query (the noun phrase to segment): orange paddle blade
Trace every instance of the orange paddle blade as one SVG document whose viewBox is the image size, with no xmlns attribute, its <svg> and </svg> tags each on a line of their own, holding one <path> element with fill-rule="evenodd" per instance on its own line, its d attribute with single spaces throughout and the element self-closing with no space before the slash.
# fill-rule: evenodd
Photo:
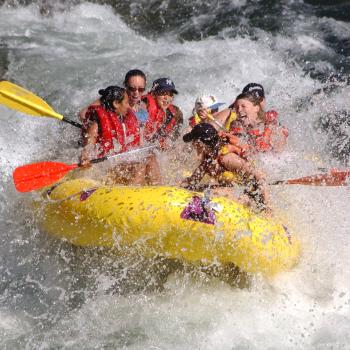
<svg viewBox="0 0 350 350">
<path fill-rule="evenodd" d="M 276 184 L 280 183 L 283 184 L 298 184 L 303 185 L 326 186 L 345 186 L 349 183 L 350 177 L 350 171 L 343 171 L 332 169 L 330 173 L 324 174 L 320 174 L 293 179 L 282 181 L 277 181 Z"/>
<path fill-rule="evenodd" d="M 78 167 L 78 164 L 68 164 L 56 162 L 41 162 L 22 166 L 15 169 L 13 175 L 14 182 L 16 189 L 20 192 L 27 192 L 35 190 L 49 185 L 57 181 L 65 176 L 67 172 L 74 169 Z"/>
</svg>

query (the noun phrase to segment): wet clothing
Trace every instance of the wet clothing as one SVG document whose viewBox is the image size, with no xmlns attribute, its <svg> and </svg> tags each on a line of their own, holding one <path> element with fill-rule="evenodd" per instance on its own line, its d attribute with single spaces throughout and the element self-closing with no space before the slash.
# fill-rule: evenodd
<svg viewBox="0 0 350 350">
<path fill-rule="evenodd" d="M 106 110 L 103 106 L 98 105 L 96 106 L 90 106 L 87 112 L 84 126 L 85 132 L 91 123 L 97 122 L 98 126 L 98 141 L 101 151 L 99 156 L 103 157 L 109 153 L 121 153 L 140 146 L 140 137 L 139 122 L 134 113 L 130 108 L 125 116 L 119 116 L 114 112 Z"/>
<path fill-rule="evenodd" d="M 221 184 L 226 184 L 224 185 L 239 183 L 243 183 L 243 179 L 241 175 L 236 172 L 229 171 L 222 165 L 220 161 L 220 157 L 231 152 L 228 150 L 227 143 L 223 140 L 221 140 L 211 155 L 204 155 L 200 164 L 190 177 L 190 182 L 199 183 L 206 174 L 214 178 Z"/>
<path fill-rule="evenodd" d="M 181 110 L 176 106 L 172 104 L 167 108 L 165 113 L 158 105 L 154 97 L 150 93 L 145 97 L 144 101 L 147 105 L 148 115 L 148 119 L 145 125 L 144 133 L 144 137 L 146 141 L 150 142 L 154 142 L 158 140 L 161 145 L 166 144 L 166 140 L 169 138 L 172 140 L 176 140 L 180 134 L 180 128 L 183 123 L 183 116 Z"/>
<path fill-rule="evenodd" d="M 198 124 L 202 122 L 209 122 L 209 123 L 213 122 L 218 126 L 220 127 L 220 130 L 224 130 L 229 131 L 231 123 L 237 119 L 237 115 L 233 109 L 230 109 L 230 114 L 226 120 L 224 124 L 222 124 L 217 120 L 215 120 L 215 117 L 210 114 L 208 115 L 211 116 L 206 121 L 202 120 L 198 114 L 197 113 L 193 115 L 189 118 L 189 126 L 193 127 Z"/>
<path fill-rule="evenodd" d="M 146 110 L 142 108 L 141 108 L 136 112 L 135 113 L 135 114 L 141 125 L 144 125 L 148 119 L 148 114 L 147 110 Z"/>
<path fill-rule="evenodd" d="M 231 124 L 236 120 L 237 120 L 237 115 L 235 111 L 231 108 L 230 109 L 230 114 L 226 120 L 224 124 L 224 129 L 227 131 L 231 130 L 230 129 Z"/>
<path fill-rule="evenodd" d="M 199 116 L 198 114 L 194 114 L 196 115 L 192 115 L 189 119 L 189 126 L 192 127 L 193 127 L 201 122 L 202 122 L 202 120 Z"/>
<path fill-rule="evenodd" d="M 137 118 L 140 123 L 140 126 L 144 126 L 147 121 L 149 116 L 147 108 L 147 106 L 141 99 L 140 103 L 136 106 L 135 107 L 133 110 Z M 136 112 L 135 110 L 136 108 Z"/>
<path fill-rule="evenodd" d="M 267 127 L 264 125 L 258 128 L 245 130 L 243 127 L 236 127 L 231 129 L 230 132 L 232 134 L 239 137 L 239 139 L 244 141 L 238 144 L 245 152 L 249 151 L 253 153 L 266 152 L 272 150 L 272 142 L 271 138 L 272 132 L 271 128 Z"/>
<path fill-rule="evenodd" d="M 273 150 L 275 138 L 279 138 L 284 139 L 288 137 L 288 130 L 284 127 L 280 126 L 278 122 L 278 114 L 274 111 L 269 111 L 265 113 L 264 120 L 255 127 L 251 128 L 244 126 L 238 119 L 230 124 L 230 134 L 237 137 L 236 142 L 237 142 L 237 146 L 241 148 L 241 152 L 239 155 L 245 158 L 250 153 L 268 152 Z"/>
<path fill-rule="evenodd" d="M 278 113 L 276 111 L 272 110 L 265 112 L 264 119 L 265 123 L 268 124 L 277 125 L 278 123 Z"/>
<path fill-rule="evenodd" d="M 210 155 L 204 155 L 204 156 L 200 164 L 193 173 L 187 180 L 188 184 L 187 188 L 193 190 L 200 190 L 202 186 L 199 184 L 205 175 L 208 175 L 213 178 L 219 183 L 215 186 L 233 187 L 236 185 L 244 186 L 244 193 L 255 202 L 257 209 L 261 210 L 265 208 L 264 195 L 256 179 L 253 178 L 238 171 L 229 171 L 221 161 L 221 156 L 232 153 L 228 148 L 229 145 L 222 140 L 218 145 L 217 149 Z"/>
</svg>

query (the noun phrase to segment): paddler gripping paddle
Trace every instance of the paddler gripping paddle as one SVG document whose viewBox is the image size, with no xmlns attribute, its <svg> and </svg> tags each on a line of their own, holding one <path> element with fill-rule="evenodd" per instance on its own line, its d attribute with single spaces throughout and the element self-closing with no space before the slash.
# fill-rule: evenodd
<svg viewBox="0 0 350 350">
<path fill-rule="evenodd" d="M 73 164 L 69 164 L 57 162 L 46 161 L 20 166 L 14 170 L 13 175 L 14 182 L 16 189 L 20 192 L 27 192 L 39 189 L 52 184 L 64 177 L 68 172 L 81 166 L 81 163 Z M 121 158 L 142 152 L 148 152 L 151 150 L 156 148 L 156 145 L 149 146 L 129 151 L 96 159 L 90 160 L 90 163 L 99 163 L 111 158 Z"/>
<path fill-rule="evenodd" d="M 324 186 L 346 186 L 350 181 L 350 171 L 343 170 L 331 169 L 329 173 L 319 174 L 304 177 L 293 179 L 285 180 L 281 180 L 270 183 L 270 185 L 291 184 L 303 185 Z M 218 126 L 220 130 L 224 132 L 226 131 L 224 127 L 211 115 L 207 117 Z"/>
<path fill-rule="evenodd" d="M 0 81 L 0 103 L 10 108 L 29 115 L 43 117 L 50 117 L 58 119 L 79 128 L 82 128 L 82 125 L 72 120 L 68 119 L 62 115 L 54 111 L 44 100 L 25 89 L 14 84 L 8 81 Z"/>
</svg>

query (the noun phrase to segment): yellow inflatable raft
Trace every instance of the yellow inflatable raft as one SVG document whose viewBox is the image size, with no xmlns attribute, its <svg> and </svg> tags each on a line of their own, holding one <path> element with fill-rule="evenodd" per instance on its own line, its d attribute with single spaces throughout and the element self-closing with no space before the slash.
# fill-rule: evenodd
<svg viewBox="0 0 350 350">
<path fill-rule="evenodd" d="M 41 228 L 52 236 L 67 240 L 76 246 L 107 247 L 116 247 L 120 249 L 127 249 L 132 246 L 140 248 L 147 256 L 160 255 L 189 262 L 200 262 L 206 264 L 214 262 L 233 263 L 246 272 L 255 273 L 259 272 L 270 276 L 280 271 L 292 268 L 298 260 L 300 253 L 300 244 L 296 237 L 284 226 L 274 221 L 255 214 L 250 210 L 242 205 L 225 198 L 206 199 L 202 194 L 174 187 L 106 187 L 87 179 L 76 179 L 62 183 L 45 193 L 45 198 L 37 208 L 38 216 Z"/>
</svg>

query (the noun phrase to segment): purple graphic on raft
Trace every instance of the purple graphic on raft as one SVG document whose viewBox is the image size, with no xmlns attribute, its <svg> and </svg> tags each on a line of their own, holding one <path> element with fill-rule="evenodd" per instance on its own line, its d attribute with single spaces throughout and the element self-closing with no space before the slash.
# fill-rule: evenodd
<svg viewBox="0 0 350 350">
<path fill-rule="evenodd" d="M 97 190 L 95 187 L 94 189 L 90 189 L 82 192 L 80 196 L 80 201 L 84 201 L 92 194 Z"/>
<path fill-rule="evenodd" d="M 214 211 L 211 209 L 208 210 L 200 197 L 196 196 L 194 196 L 191 201 L 182 212 L 180 216 L 183 219 L 197 221 L 208 224 L 213 224 L 214 226 L 216 218 Z"/>
</svg>

